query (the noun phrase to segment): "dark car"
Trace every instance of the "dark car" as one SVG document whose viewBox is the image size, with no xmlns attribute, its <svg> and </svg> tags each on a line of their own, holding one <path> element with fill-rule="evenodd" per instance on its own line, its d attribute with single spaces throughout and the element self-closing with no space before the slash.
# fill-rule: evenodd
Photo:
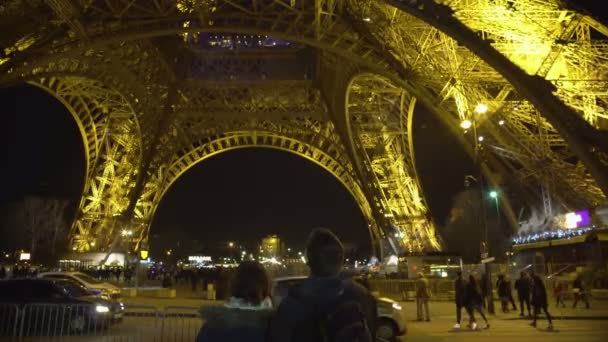
<svg viewBox="0 0 608 342">
<path fill-rule="evenodd" d="M 68 279 L 49 279 L 50 281 L 64 289 L 69 296 L 92 301 L 99 304 L 106 305 L 110 308 L 111 317 L 114 323 L 115 322 L 121 321 L 124 313 L 124 304 L 117 299 L 105 299 L 95 292 L 90 292 L 87 288 L 76 282 Z"/>
<path fill-rule="evenodd" d="M 0 333 L 11 336 L 20 335 L 33 335 L 56 336 L 66 334 L 87 334 L 102 330 L 108 327 L 112 320 L 112 313 L 107 301 L 96 297 L 74 297 L 64 288 L 48 280 L 40 279 L 15 279 L 0 281 L 0 327 L 7 327 L 0 329 Z"/>
</svg>

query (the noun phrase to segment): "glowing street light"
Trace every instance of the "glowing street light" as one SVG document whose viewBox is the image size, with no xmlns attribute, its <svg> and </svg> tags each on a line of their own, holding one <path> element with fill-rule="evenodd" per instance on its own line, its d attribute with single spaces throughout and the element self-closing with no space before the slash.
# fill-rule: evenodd
<svg viewBox="0 0 608 342">
<path fill-rule="evenodd" d="M 483 142 L 484 140 L 484 136 L 479 136 L 478 139 L 479 142 Z"/>
<path fill-rule="evenodd" d="M 494 199 L 498 198 L 498 192 L 493 190 L 494 191 L 490 191 L 489 194 L 489 196 Z"/>
<path fill-rule="evenodd" d="M 488 110 L 488 106 L 482 103 L 478 104 L 477 105 L 475 108 L 475 112 L 479 114 L 485 114 Z"/>
<path fill-rule="evenodd" d="M 503 119 L 499 120 L 498 124 L 501 126 L 505 124 L 505 120 L 501 120 Z"/>
<path fill-rule="evenodd" d="M 473 123 L 469 120 L 466 119 L 464 120 L 460 123 L 460 127 L 466 130 L 467 129 L 471 128 L 472 124 Z"/>
<path fill-rule="evenodd" d="M 233 242 L 229 242 L 228 245 L 230 248 L 234 247 L 234 243 Z"/>
</svg>

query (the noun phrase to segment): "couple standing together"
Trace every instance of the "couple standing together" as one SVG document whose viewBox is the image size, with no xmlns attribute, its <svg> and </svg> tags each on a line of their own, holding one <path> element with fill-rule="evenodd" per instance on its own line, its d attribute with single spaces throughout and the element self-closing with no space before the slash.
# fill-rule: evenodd
<svg viewBox="0 0 608 342">
<path fill-rule="evenodd" d="M 364 287 L 350 279 L 342 279 L 339 275 L 343 267 L 344 253 L 342 244 L 332 232 L 326 229 L 317 229 L 311 233 L 307 243 L 306 254 L 307 264 L 310 270 L 310 277 L 289 289 L 287 297 L 283 299 L 278 308 L 272 308 L 270 279 L 261 265 L 255 262 L 244 262 L 239 265 L 231 283 L 231 296 L 223 306 L 203 307 L 201 314 L 205 322 L 197 337 L 197 342 L 230 342 L 234 341 L 273 342 L 327 341 L 370 342 L 374 340 L 377 311 L 376 300 Z"/>
</svg>

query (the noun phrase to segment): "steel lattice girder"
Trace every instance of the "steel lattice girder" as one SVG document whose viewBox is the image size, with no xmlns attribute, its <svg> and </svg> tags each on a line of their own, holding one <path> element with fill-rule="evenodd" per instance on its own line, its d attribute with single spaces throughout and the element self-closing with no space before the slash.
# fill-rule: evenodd
<svg viewBox="0 0 608 342">
<path fill-rule="evenodd" d="M 540 129 L 528 130 L 520 130 L 510 135 L 517 137 L 514 141 L 518 146 L 499 147 L 503 150 L 518 147 L 512 155 L 529 156 L 519 161 L 523 167 L 531 170 L 538 167 L 539 163 L 528 163 L 528 159 L 535 158 L 519 146 L 523 143 L 527 143 L 537 151 L 535 159 L 553 160 L 543 163 L 546 168 L 553 169 L 552 173 L 557 174 L 566 166 L 578 164 L 572 161 L 572 153 L 564 153 L 568 148 L 566 143 L 547 120 L 538 119 L 538 111 L 514 91 L 507 81 L 490 67 L 447 35 L 428 25 L 418 23 L 416 19 L 404 13 L 395 12 L 394 7 L 378 5 L 358 8 L 360 16 L 370 16 L 370 34 L 388 43 L 392 51 L 412 74 L 437 95 L 433 101 L 445 109 L 457 108 L 460 119 L 470 119 L 474 113 L 473 108 L 478 102 L 490 105 L 489 115 L 472 120 L 481 123 L 487 121 L 508 118 L 507 122 L 513 122 L 524 116 Z M 571 183 L 571 187 L 588 194 L 586 205 L 593 206 L 606 202 L 606 197 L 594 181 L 578 181 L 591 179 L 586 169 L 578 167 L 571 167 L 569 174 L 574 175 L 564 181 Z M 504 134 L 506 130 L 513 130 L 515 125 L 506 125 L 493 133 Z M 554 132 L 548 140 L 538 132 Z M 593 123 L 603 116 L 602 112 L 596 112 Z M 390 25 L 376 25 L 388 21 L 390 17 L 394 24 Z M 518 107 L 517 115 L 509 116 Z M 494 141 L 505 140 L 497 136 Z M 517 99 L 520 104 L 514 103 L 511 99 Z M 545 57 L 538 64 L 547 62 Z M 524 112 L 525 108 L 529 109 L 528 113 Z M 606 75 L 598 76 L 605 79 Z M 595 75 L 585 75 L 590 78 Z M 475 9 L 468 6 L 468 10 Z M 585 117 L 590 117 L 586 112 Z M 559 90 L 567 92 L 571 90 Z"/>
<path fill-rule="evenodd" d="M 590 178 L 588 169 L 599 183 L 597 164 L 606 166 L 604 135 L 574 120 L 573 111 L 564 110 L 544 92 L 545 83 L 530 79 L 540 90 L 535 92 L 525 85 L 526 77 L 510 75 L 507 63 L 488 62 L 488 43 L 531 74 L 539 74 L 557 85 L 556 94 L 579 112 L 588 123 L 600 128 L 605 126 L 606 98 L 605 27 L 590 18 L 556 6 L 554 1 L 524 0 L 476 0 L 444 1 L 418 0 L 386 1 L 395 7 L 367 1 L 332 1 L 298 2 L 294 5 L 281 1 L 183 1 L 161 0 L 152 3 L 142 0 L 128 3 L 105 1 L 84 2 L 68 15 L 60 7 L 54 6 L 60 21 L 49 21 L 47 12 L 40 8 L 40 2 L 31 1 L 37 13 L 44 13 L 40 30 L 16 30 L 2 40 L 0 66 L 4 72 L 0 83 L 13 82 L 39 75 L 80 72 L 86 75 L 94 68 L 101 70 L 103 80 L 112 81 L 111 88 L 127 88 L 122 93 L 132 106 L 145 109 L 137 112 L 142 132 L 142 146 L 154 149 L 145 142 L 155 141 L 152 132 L 159 118 L 158 110 L 172 78 L 172 59 L 163 57 L 153 41 L 144 39 L 178 33 L 217 32 L 241 32 L 251 34 L 267 34 L 316 47 L 382 75 L 432 107 L 433 112 L 451 113 L 462 119 L 472 116 L 472 106 L 479 102 L 487 103 L 490 109 L 488 117 L 477 120 L 481 123 L 503 116 L 508 116 L 504 134 L 491 129 L 495 143 L 493 150 L 506 152 L 515 162 L 505 159 L 505 163 L 522 171 L 522 179 L 532 175 L 543 185 L 548 181 L 534 171 L 540 164 L 537 156 L 548 152 L 547 174 L 559 174 L 565 167 L 573 173 L 569 188 L 588 193 L 583 196 L 588 203 L 606 203 L 605 193 Z M 19 2 L 11 1 L 7 7 L 0 8 L 0 21 L 19 12 Z M 432 26 L 396 8 L 404 10 L 463 40 L 459 43 Z M 84 32 L 72 32 L 57 24 L 62 20 L 71 28 L 82 25 Z M 475 38 L 468 37 L 461 23 L 480 34 Z M 83 65 L 82 59 L 101 61 L 103 66 Z M 514 115 L 513 105 L 532 109 Z M 535 105 L 536 109 L 518 93 L 520 88 Z M 575 127 L 585 134 L 574 135 L 570 127 Z M 484 57 L 485 63 L 461 43 Z M 538 110 L 550 120 L 538 120 Z M 584 168 L 576 156 L 582 159 L 589 169 Z M 128 72 L 116 72 L 126 65 Z M 499 65 L 502 75 L 494 71 Z M 442 2 L 452 7 L 437 6 Z M 87 19 L 78 18 L 78 12 Z M 23 22 L 12 18 L 10 22 Z"/>
<path fill-rule="evenodd" d="M 441 246 L 435 232 L 435 227 L 428 217 L 428 208 L 421 194 L 415 167 L 411 127 L 415 99 L 402 89 L 394 86 L 389 80 L 374 75 L 364 74 L 354 78 L 349 88 L 347 116 L 352 140 L 367 169 L 366 175 L 376 186 L 376 198 L 374 203 L 382 214 L 390 221 L 392 226 L 397 227 L 395 240 L 400 242 L 402 252 L 416 253 L 440 250 Z M 393 235 L 387 238 L 393 239 Z"/>
<path fill-rule="evenodd" d="M 41 78 L 32 84 L 46 90 L 62 102 L 73 116 L 82 134 L 85 156 L 85 182 L 76 220 L 71 228 L 72 245 L 78 250 L 87 250 L 96 245 L 101 246 L 107 244 L 105 237 L 113 235 L 112 217 L 119 216 L 125 205 L 126 193 L 132 181 L 134 166 L 139 164 L 141 149 L 141 137 L 137 119 L 133 109 L 123 96 L 104 85 L 86 78 L 75 77 Z"/>
</svg>

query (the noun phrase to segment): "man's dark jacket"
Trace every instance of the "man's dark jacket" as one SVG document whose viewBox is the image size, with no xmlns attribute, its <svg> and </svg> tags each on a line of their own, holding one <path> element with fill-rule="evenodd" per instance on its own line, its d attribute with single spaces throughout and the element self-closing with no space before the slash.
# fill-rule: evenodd
<svg viewBox="0 0 608 342">
<path fill-rule="evenodd" d="M 367 289 L 350 279 L 342 279 L 338 277 L 312 277 L 307 279 L 302 283 L 291 288 L 288 295 L 281 303 L 271 324 L 271 342 L 308 342 L 319 341 L 319 322 L 336 308 L 339 303 L 352 300 L 358 302 L 366 318 L 370 332 L 374 338 L 377 318 L 377 305 L 376 300 Z"/>
</svg>

